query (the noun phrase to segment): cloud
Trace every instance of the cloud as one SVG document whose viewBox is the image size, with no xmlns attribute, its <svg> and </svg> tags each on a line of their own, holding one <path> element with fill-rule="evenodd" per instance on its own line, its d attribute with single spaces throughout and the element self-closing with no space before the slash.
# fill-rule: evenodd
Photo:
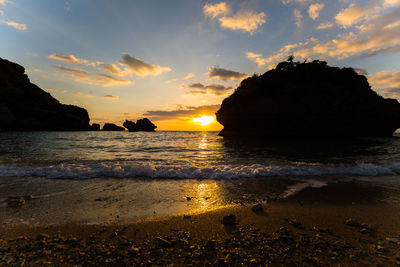
<svg viewBox="0 0 400 267">
<path fill-rule="evenodd" d="M 195 74 L 193 73 L 188 73 L 183 79 L 183 80 L 187 80 L 195 77 Z"/>
<path fill-rule="evenodd" d="M 0 16 L 4 16 L 4 11 L 0 10 Z"/>
<path fill-rule="evenodd" d="M 127 67 L 128 70 L 134 73 L 139 76 L 156 75 L 158 75 L 164 72 L 166 72 L 172 70 L 168 67 L 162 67 L 160 66 L 147 63 L 141 60 L 131 56 L 127 53 L 122 54 L 122 60 L 119 61 L 119 64 Z"/>
<path fill-rule="evenodd" d="M 197 115 L 214 115 L 217 110 L 219 109 L 220 105 L 214 105 L 192 106 L 186 106 L 178 105 L 176 109 L 174 110 L 153 110 L 147 111 L 142 115 L 150 117 L 154 120 L 165 120 L 181 118 L 190 117 Z"/>
<path fill-rule="evenodd" d="M 331 28 L 334 26 L 334 23 L 330 22 L 323 22 L 318 26 L 316 28 L 317 30 L 321 30 Z"/>
<path fill-rule="evenodd" d="M 213 66 L 209 68 L 209 70 L 208 74 L 210 78 L 215 78 L 223 80 L 241 80 L 245 78 L 249 77 L 247 74 L 234 71 L 216 67 L 214 66 Z"/>
<path fill-rule="evenodd" d="M 290 3 L 294 3 L 305 4 L 312 1 L 313 0 L 282 0 L 282 2 L 285 6 L 286 5 Z"/>
<path fill-rule="evenodd" d="M 217 4 L 208 4 L 204 5 L 203 10 L 204 13 L 208 16 L 212 18 L 216 18 L 218 16 L 228 14 L 230 11 L 230 6 L 228 5 L 224 2 L 221 2 Z"/>
<path fill-rule="evenodd" d="M 56 89 L 49 88 L 44 91 L 46 91 L 50 93 L 57 94 L 64 94 L 62 95 L 68 94 L 73 95 L 79 97 L 87 98 L 91 98 L 95 96 L 94 95 L 81 92 L 76 91 L 70 92 L 66 91 L 68 90 L 64 90 Z"/>
<path fill-rule="evenodd" d="M 116 65 L 114 64 L 110 64 L 99 62 L 98 61 L 97 65 L 99 68 L 112 75 L 121 76 L 125 76 L 126 74 L 126 72 L 125 72 Z"/>
<path fill-rule="evenodd" d="M 276 53 L 268 57 L 264 57 L 260 54 L 251 52 L 247 52 L 246 57 L 257 64 L 257 65 L 261 67 L 269 64 L 270 68 L 277 63 L 282 60 L 286 60 L 289 55 L 293 54 L 296 56 L 303 56 L 304 50 L 301 50 L 301 49 L 310 45 L 318 43 L 318 40 L 315 38 L 310 38 L 305 41 L 306 42 L 301 42 L 293 44 L 288 44 L 280 48 L 279 52 Z"/>
<path fill-rule="evenodd" d="M 88 94 L 80 92 L 71 92 L 72 95 L 85 98 L 90 98 L 95 97 L 91 94 Z"/>
<path fill-rule="evenodd" d="M 110 100 L 116 100 L 120 97 L 112 95 L 108 94 L 106 95 L 104 95 L 103 98 Z"/>
<path fill-rule="evenodd" d="M 82 69 L 76 68 L 69 68 L 62 66 L 58 65 L 54 66 L 54 67 L 58 69 L 71 75 L 74 80 L 91 84 L 98 84 L 103 86 L 104 87 L 112 86 L 117 85 L 128 85 L 133 83 L 129 80 L 117 78 L 109 75 L 97 73 L 95 74 L 90 74 L 86 71 Z"/>
<path fill-rule="evenodd" d="M 383 95 L 383 96 L 388 97 L 399 99 L 400 97 L 400 71 L 386 70 L 378 72 L 376 74 L 370 75 L 369 74 L 368 79 L 372 86 L 373 87 L 379 90 L 377 91 Z"/>
<path fill-rule="evenodd" d="M 234 88 L 232 87 L 226 87 L 222 85 L 214 84 L 212 84 L 207 86 L 204 88 L 208 91 L 206 92 L 213 95 L 223 95 L 231 92 Z"/>
<path fill-rule="evenodd" d="M 183 84 L 182 87 L 190 88 L 199 89 L 203 89 L 206 87 L 201 83 L 195 83 L 191 84 Z"/>
<path fill-rule="evenodd" d="M 185 94 L 188 95 L 206 94 L 213 95 L 217 96 L 226 94 L 231 92 L 234 88 L 232 87 L 226 87 L 222 85 L 216 84 L 205 85 L 201 83 L 195 83 L 191 84 L 184 84 L 181 86 L 192 89 L 197 89 L 195 90 L 191 90 L 186 92 Z"/>
<path fill-rule="evenodd" d="M 297 27 L 301 28 L 303 25 L 302 21 L 302 17 L 303 17 L 300 10 L 296 9 L 294 9 L 293 13 L 295 17 Z"/>
<path fill-rule="evenodd" d="M 15 3 L 9 0 L 0 0 L 0 5 L 6 6 L 4 5 L 8 4 L 13 4 Z"/>
<path fill-rule="evenodd" d="M 0 24 L 5 24 L 16 29 L 17 30 L 23 31 L 27 30 L 27 26 L 28 25 L 19 23 L 12 21 L 10 21 L 0 20 Z"/>
<path fill-rule="evenodd" d="M 129 80 L 112 77 L 112 76 L 104 74 L 96 73 L 97 74 L 92 74 L 90 78 L 90 82 L 97 84 L 102 84 L 103 87 L 105 87 L 117 85 L 128 85 L 133 83 Z"/>
<path fill-rule="evenodd" d="M 88 75 L 88 72 L 82 69 L 76 68 L 69 68 L 59 65 L 54 65 L 53 67 L 64 72 L 71 73 L 69 74 L 80 76 L 84 76 Z"/>
<path fill-rule="evenodd" d="M 71 63 L 74 63 L 80 65 L 93 66 L 97 64 L 93 63 L 92 63 L 85 59 L 76 58 L 75 56 L 71 54 L 69 55 L 52 54 L 48 56 L 50 57 L 48 58 L 55 60 Z"/>
<path fill-rule="evenodd" d="M 375 13 L 380 10 L 377 6 L 372 3 L 374 2 L 369 2 L 371 3 L 366 6 L 361 6 L 356 3 L 353 3 L 348 7 L 340 11 L 335 17 L 336 22 L 341 26 L 345 28 L 349 27 L 361 21 L 374 13 Z"/>
<path fill-rule="evenodd" d="M 357 74 L 367 76 L 368 74 L 367 70 L 366 69 L 358 68 L 354 68 L 354 70 Z"/>
<path fill-rule="evenodd" d="M 308 13 L 310 18 L 314 20 L 316 20 L 319 16 L 319 14 L 325 6 L 324 4 L 316 3 L 317 4 L 312 4 L 309 6 Z"/>
<path fill-rule="evenodd" d="M 266 17 L 266 13 L 262 12 L 257 13 L 250 10 L 243 9 L 239 10 L 236 14 L 231 14 L 231 7 L 225 2 L 221 2 L 213 5 L 211 4 L 207 4 L 203 7 L 203 11 L 205 15 L 214 19 L 218 19 L 220 23 L 221 27 L 232 30 L 236 30 L 243 31 L 253 34 L 261 25 L 267 22 Z"/>
<path fill-rule="evenodd" d="M 266 18 L 266 16 L 264 12 L 256 13 L 246 10 L 242 10 L 244 11 L 240 11 L 231 17 L 223 17 L 219 18 L 220 23 L 223 28 L 225 28 L 233 30 L 240 30 L 248 32 L 252 34 L 263 24 L 267 22 L 265 18 Z"/>
<path fill-rule="evenodd" d="M 277 52 L 267 57 L 263 57 L 255 53 L 248 53 L 246 57 L 260 65 L 275 64 L 288 56 L 286 55 L 293 54 L 296 58 L 303 59 L 307 59 L 312 57 L 319 58 L 333 58 L 337 60 L 342 60 L 351 57 L 365 57 L 374 56 L 380 53 L 395 53 L 400 52 L 400 6 L 395 8 L 385 9 L 384 6 L 377 6 L 375 10 L 381 10 L 379 14 L 369 15 L 362 19 L 363 23 L 354 28 L 353 30 L 343 34 L 339 34 L 334 38 L 323 41 L 313 38 L 308 39 L 306 42 L 295 44 L 286 45 Z M 286 48 L 290 46 L 290 50 Z"/>
<path fill-rule="evenodd" d="M 369 75 L 368 78 L 371 84 L 375 87 L 385 87 L 396 88 L 400 88 L 400 71 L 397 71 L 385 70 L 383 71 L 377 72 L 377 73 L 373 75 Z"/>
</svg>

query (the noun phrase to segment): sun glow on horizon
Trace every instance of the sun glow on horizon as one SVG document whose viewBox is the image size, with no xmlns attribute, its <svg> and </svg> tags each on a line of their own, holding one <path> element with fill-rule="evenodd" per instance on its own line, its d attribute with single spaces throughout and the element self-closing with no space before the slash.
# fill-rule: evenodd
<svg viewBox="0 0 400 267">
<path fill-rule="evenodd" d="M 203 116 L 199 117 L 193 118 L 193 122 L 199 123 L 204 126 L 206 126 L 215 121 L 215 117 L 213 116 Z"/>
</svg>

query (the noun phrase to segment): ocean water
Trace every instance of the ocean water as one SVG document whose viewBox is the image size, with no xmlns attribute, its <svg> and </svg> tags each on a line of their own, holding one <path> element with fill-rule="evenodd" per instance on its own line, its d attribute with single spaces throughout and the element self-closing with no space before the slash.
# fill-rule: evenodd
<svg viewBox="0 0 400 267">
<path fill-rule="evenodd" d="M 217 132 L 143 132 L 0 132 L 0 221 L 11 224 L 43 225 L 74 222 L 81 223 L 110 223 L 127 222 L 161 216 L 205 211 L 231 205 L 268 201 L 292 201 L 333 202 L 337 204 L 387 203 L 398 206 L 400 202 L 400 137 L 397 133 L 391 138 L 327 139 L 323 140 L 307 139 L 282 139 L 266 138 L 262 140 L 230 140 L 219 137 Z M 16 198 L 24 197 L 26 202 L 22 207 L 14 208 L 11 200 Z"/>
<path fill-rule="evenodd" d="M 329 140 L 297 139 L 280 139 L 266 138 L 262 140 L 227 140 L 218 136 L 216 132 L 175 132 L 161 131 L 159 132 L 7 132 L 0 133 L 0 177 L 33 177 L 75 179 L 105 178 L 186 179 L 223 179 L 292 176 L 297 177 L 342 176 L 359 176 L 366 177 L 395 176 L 400 174 L 400 135 L 396 134 L 391 138 L 327 139 Z"/>
</svg>

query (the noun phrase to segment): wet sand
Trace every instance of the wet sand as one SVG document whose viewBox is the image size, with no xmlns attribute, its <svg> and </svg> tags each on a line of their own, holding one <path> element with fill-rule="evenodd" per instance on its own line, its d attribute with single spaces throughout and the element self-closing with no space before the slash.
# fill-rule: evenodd
<svg viewBox="0 0 400 267">
<path fill-rule="evenodd" d="M 130 222 L 113 221 L 106 224 L 91 225 L 73 222 L 43 226 L 2 224 L 0 228 L 0 265 L 81 265 L 87 266 L 104 264 L 118 266 L 145 265 L 176 265 L 180 266 L 201 265 L 264 265 L 278 266 L 303 265 L 308 266 L 341 265 L 360 266 L 364 265 L 387 266 L 400 264 L 400 207 L 394 202 L 385 201 L 391 196 L 384 190 L 361 183 L 351 182 L 339 183 L 324 187 L 309 187 L 285 199 L 264 201 L 257 199 L 249 199 L 257 190 L 247 196 L 245 202 L 239 197 L 231 204 L 185 214 L 152 217 Z M 256 203 L 263 207 L 253 208 Z M 229 220 L 223 217 L 233 215 Z"/>
</svg>

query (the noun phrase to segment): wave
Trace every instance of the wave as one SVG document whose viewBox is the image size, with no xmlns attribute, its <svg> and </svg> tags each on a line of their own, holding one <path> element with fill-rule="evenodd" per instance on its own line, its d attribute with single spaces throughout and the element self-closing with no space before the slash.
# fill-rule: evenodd
<svg viewBox="0 0 400 267">
<path fill-rule="evenodd" d="M 184 179 L 188 178 L 203 179 L 222 179 L 245 178 L 260 177 L 283 176 L 294 176 L 298 177 L 309 176 L 321 176 L 326 175 L 333 176 L 337 175 L 356 176 L 391 176 L 400 174 L 400 162 L 387 164 L 360 163 L 351 165 L 303 164 L 285 165 L 263 165 L 259 164 L 247 165 L 229 165 L 198 167 L 182 165 L 163 165 L 159 163 L 117 162 L 99 162 L 95 163 L 65 163 L 53 165 L 40 166 L 36 165 L 0 165 L 0 177 L 33 177 L 56 178 L 78 179 L 99 178 L 105 177 L 112 178 L 137 178 Z"/>
</svg>

